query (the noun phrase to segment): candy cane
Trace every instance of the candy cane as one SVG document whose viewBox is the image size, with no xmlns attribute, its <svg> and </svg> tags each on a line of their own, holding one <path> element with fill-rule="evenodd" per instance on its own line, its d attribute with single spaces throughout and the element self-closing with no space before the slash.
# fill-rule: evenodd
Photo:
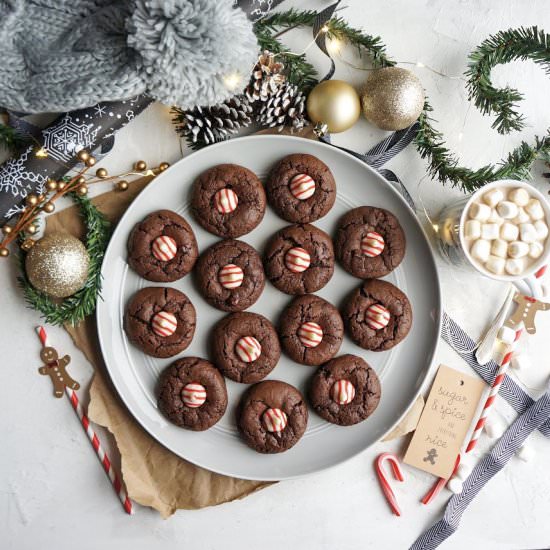
<svg viewBox="0 0 550 550">
<path fill-rule="evenodd" d="M 96 433 L 93 429 L 87 416 L 86 412 L 81 404 L 75 391 L 65 386 L 65 392 L 70 402 L 72 407 L 79 419 L 83 428 L 87 435 L 105 472 L 109 478 L 126 512 L 130 515 L 134 513 L 132 502 L 128 496 L 121 482 L 100 442 Z M 48 338 L 45 328 L 39 325 L 36 330 L 43 347 L 49 347 Z"/>
<path fill-rule="evenodd" d="M 401 517 L 401 511 L 397 501 L 397 499 L 387 479 L 383 469 L 383 464 L 387 461 L 389 462 L 394 476 L 398 481 L 403 482 L 404 478 L 397 457 L 390 453 L 383 453 L 377 457 L 375 464 L 375 469 L 383 492 L 394 514 Z"/>
</svg>

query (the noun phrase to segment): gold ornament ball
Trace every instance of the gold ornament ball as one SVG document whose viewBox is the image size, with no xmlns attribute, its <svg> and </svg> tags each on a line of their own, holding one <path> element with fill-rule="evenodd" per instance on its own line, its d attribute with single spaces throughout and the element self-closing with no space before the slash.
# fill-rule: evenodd
<svg viewBox="0 0 550 550">
<path fill-rule="evenodd" d="M 55 209 L 55 205 L 51 202 L 47 202 L 43 207 L 43 210 L 47 213 L 52 213 Z"/>
<path fill-rule="evenodd" d="M 79 160 L 84 162 L 89 159 L 90 155 L 89 154 L 86 150 L 82 150 L 78 152 L 77 157 Z"/>
<path fill-rule="evenodd" d="M 0 257 L 8 257 L 9 255 L 9 250 L 7 248 L 3 247 L 1 247 L 0 250 Z"/>
<path fill-rule="evenodd" d="M 411 71 L 396 67 L 387 67 L 372 72 L 367 79 L 361 95 L 363 113 L 366 118 L 380 129 L 394 131 L 403 129 L 411 125 L 417 120 L 423 109 L 425 96 L 421 82 Z"/>
<path fill-rule="evenodd" d="M 323 123 L 327 125 L 329 132 L 336 133 L 342 132 L 348 129 L 354 125 L 360 116 L 361 110 L 359 97 L 355 89 L 349 84 L 343 81 L 337 80 L 329 80 L 320 83 L 313 88 L 308 97 L 306 105 L 308 116 L 312 122 L 316 124 Z"/>
<path fill-rule="evenodd" d="M 59 233 L 54 233 L 44 237 L 35 243 L 26 256 L 25 265 L 26 272 L 30 282 L 37 289 L 53 297 L 62 298 L 72 295 L 83 287 L 87 280 L 89 263 L 89 256 L 82 242 L 77 238 L 67 234 Z"/>
<path fill-rule="evenodd" d="M 143 171 L 147 169 L 147 165 L 145 161 L 141 160 L 140 160 L 135 163 L 135 169 L 138 171 Z"/>
<path fill-rule="evenodd" d="M 107 177 L 108 175 L 108 171 L 104 168 L 99 168 L 98 170 L 97 168 L 96 175 L 97 177 L 103 179 Z"/>
</svg>

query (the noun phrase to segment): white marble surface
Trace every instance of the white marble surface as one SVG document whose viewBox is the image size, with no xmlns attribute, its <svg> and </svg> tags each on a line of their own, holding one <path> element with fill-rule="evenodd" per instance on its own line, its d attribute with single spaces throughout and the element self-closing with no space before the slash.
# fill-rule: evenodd
<svg viewBox="0 0 550 550">
<path fill-rule="evenodd" d="M 43 546 L 56 549 L 141 548 L 237 549 L 259 546 L 266 550 L 287 546 L 323 549 L 384 549 L 407 548 L 422 531 L 438 519 L 449 494 L 446 490 L 434 505 L 424 508 L 418 501 L 433 481 L 430 476 L 406 467 L 406 482 L 396 490 L 404 512 L 400 519 L 391 515 L 378 487 L 372 464 L 374 457 L 382 451 L 401 451 L 403 440 L 378 445 L 340 467 L 306 479 L 281 483 L 240 501 L 200 511 L 181 511 L 165 522 L 155 511 L 137 506 L 136 516 L 127 517 L 120 507 L 67 402 L 52 399 L 48 382 L 36 373 L 39 361 L 33 328 L 39 315 L 25 308 L 15 282 L 15 268 L 5 266 L 0 272 L 2 295 L 1 336 L 4 364 L 0 371 L 0 433 L 3 441 L 0 456 L 0 549 L 25 550 Z M 535 25 L 550 30 L 550 13 L 544 0 L 457 0 L 453 2 L 392 0 L 372 2 L 348 0 L 344 15 L 353 25 L 382 36 L 390 54 L 400 62 L 419 62 L 456 77 L 465 70 L 468 52 L 490 33 L 521 25 Z M 443 548 L 483 547 L 487 549 L 537 549 L 549 547 L 550 477 L 547 470 L 550 441 L 535 433 L 529 443 L 538 452 L 529 464 L 515 459 L 488 485 L 466 512 L 459 531 L 444 544 Z M 522 107 L 530 126 L 522 133 L 503 137 L 490 131 L 491 120 L 469 107 L 462 80 L 443 78 L 424 68 L 412 67 L 422 80 L 435 109 L 434 118 L 463 162 L 476 166 L 499 159 L 523 138 L 529 140 L 550 126 L 548 103 L 550 83 L 540 68 L 530 63 L 516 63 L 493 71 L 496 84 L 510 83 L 527 93 Z M 175 161 L 182 155 L 166 109 L 155 105 L 120 133 L 113 153 L 104 164 L 113 171 L 126 169 L 129 162 L 141 157 L 150 162 Z M 456 273 L 441 264 L 441 275 L 446 308 L 474 337 L 479 334 L 497 308 L 505 290 L 503 285 Z M 413 195 L 432 216 L 458 193 L 425 177 L 425 164 L 411 147 L 391 163 Z M 540 315 L 539 334 L 523 343 L 536 365 L 521 377 L 535 397 L 550 373 L 546 335 L 550 327 L 550 316 Z M 347 133 L 335 137 L 335 143 L 366 151 L 382 134 L 363 121 Z M 89 380 L 92 370 L 62 330 L 49 329 L 56 346 L 73 357 L 72 370 L 81 381 Z M 360 85 L 366 74 L 339 62 L 336 76 Z M 436 361 L 468 369 L 444 343 Z M 288 41 L 297 52 L 309 43 L 309 35 L 294 31 Z M 546 193 L 549 183 L 539 177 L 543 167 L 535 167 L 535 184 Z M 289 0 L 285 4 L 300 7 L 326 6 L 330 2 L 300 2 Z M 509 421 L 515 416 L 510 408 L 500 401 L 496 409 Z M 328 64 L 312 47 L 311 56 L 321 68 Z M 492 443 L 485 437 L 476 456 Z M 356 65 L 352 52 L 343 52 L 344 57 Z"/>
</svg>

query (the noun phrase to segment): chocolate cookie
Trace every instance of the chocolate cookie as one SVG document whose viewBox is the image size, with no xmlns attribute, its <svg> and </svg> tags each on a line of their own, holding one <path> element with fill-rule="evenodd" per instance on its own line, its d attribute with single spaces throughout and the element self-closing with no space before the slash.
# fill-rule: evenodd
<svg viewBox="0 0 550 550">
<path fill-rule="evenodd" d="M 396 217 L 388 211 L 381 208 L 363 206 L 350 211 L 340 219 L 336 234 L 335 243 L 338 259 L 346 271 L 359 278 L 376 278 L 385 276 L 396 268 L 401 262 L 405 254 L 406 240 L 403 230 Z"/>
<path fill-rule="evenodd" d="M 336 196 L 336 186 L 334 178 L 329 168 L 320 159 L 308 154 L 293 154 L 285 157 L 277 163 L 271 172 L 266 187 L 268 201 L 280 216 L 287 221 L 295 223 L 307 223 L 312 222 L 326 215 L 333 206 Z"/>
<path fill-rule="evenodd" d="M 277 334 L 271 323 L 262 315 L 246 312 L 239 312 L 228 315 L 215 325 L 212 335 L 212 353 L 214 362 L 224 375 L 237 382 L 248 383 L 256 382 L 264 378 L 276 365 L 280 357 L 280 346 Z"/>
<path fill-rule="evenodd" d="M 366 281 L 352 293 L 344 308 L 343 317 L 350 336 L 360 346 L 371 351 L 383 351 L 392 348 L 404 339 L 410 330 L 412 323 L 412 311 L 410 303 L 405 294 L 392 284 L 381 280 L 371 279 Z"/>
<path fill-rule="evenodd" d="M 305 432 L 308 419 L 308 410 L 302 394 L 294 387 L 282 381 L 267 380 L 254 385 L 245 393 L 241 400 L 238 411 L 238 428 L 245 441 L 251 448 L 260 453 L 278 453 L 286 451 L 295 445 Z"/>
<path fill-rule="evenodd" d="M 198 256 L 198 249 L 196 240 L 192 229 L 185 219 L 170 210 L 160 210 L 150 214 L 142 221 L 135 226 L 130 234 L 127 245 L 128 251 L 128 264 L 141 276 L 149 281 L 162 282 L 170 282 L 180 279 L 192 269 Z"/>
<path fill-rule="evenodd" d="M 331 359 L 339 350 L 343 339 L 344 327 L 339 311 L 331 304 L 318 296 L 308 294 L 295 298 L 282 314 L 279 329 L 281 344 L 286 353 L 296 362 L 308 365 L 319 365 Z"/>
<path fill-rule="evenodd" d="M 325 286 L 332 276 L 334 269 L 334 252 L 331 239 L 326 233 L 312 225 L 306 224 L 288 226 L 279 231 L 271 240 L 267 247 L 264 258 L 264 265 L 267 277 L 279 290 L 288 294 L 303 294 L 315 292 Z"/>
<path fill-rule="evenodd" d="M 372 414 L 377 407 L 381 396 L 381 389 L 378 377 L 373 369 L 362 358 L 349 354 L 347 354 L 333 359 L 318 369 L 312 379 L 309 390 L 309 400 L 316 413 L 329 422 L 344 426 L 356 424 L 364 420 Z"/>
<path fill-rule="evenodd" d="M 200 175 L 194 183 L 191 201 L 192 210 L 196 220 L 209 232 L 224 237 L 237 237 L 250 232 L 262 221 L 265 212 L 266 200 L 265 192 L 262 184 L 253 172 L 244 167 L 232 164 L 221 164 L 211 168 Z"/>
<path fill-rule="evenodd" d="M 225 412 L 228 400 L 225 381 L 222 375 L 209 361 L 196 357 L 185 357 L 174 362 L 161 373 L 158 386 L 158 408 L 175 425 L 195 431 L 202 431 L 211 427 L 219 421 Z"/>
<path fill-rule="evenodd" d="M 197 283 L 200 292 L 211 305 L 219 309 L 232 312 L 245 310 L 257 301 L 265 286 L 265 277 L 261 258 L 254 248 L 242 241 L 228 239 L 215 244 L 208 249 L 200 256 L 195 271 Z"/>
<path fill-rule="evenodd" d="M 140 290 L 133 296 L 127 306 L 124 321 L 124 329 L 130 341 L 148 355 L 161 358 L 171 357 L 181 352 L 189 346 L 194 334 L 196 323 L 196 315 L 194 306 L 185 294 L 173 288 L 161 287 L 149 287 Z"/>
</svg>

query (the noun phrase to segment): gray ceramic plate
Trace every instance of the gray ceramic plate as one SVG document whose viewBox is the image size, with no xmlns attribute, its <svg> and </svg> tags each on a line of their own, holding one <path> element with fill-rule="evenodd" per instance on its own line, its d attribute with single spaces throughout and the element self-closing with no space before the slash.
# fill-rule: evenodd
<svg viewBox="0 0 550 550">
<path fill-rule="evenodd" d="M 313 473 L 345 461 L 373 444 L 396 425 L 416 398 L 429 371 L 437 345 L 441 319 L 441 304 L 439 283 L 433 255 L 425 235 L 414 214 L 398 193 L 375 171 L 346 153 L 318 142 L 287 136 L 254 136 L 236 139 L 209 147 L 181 160 L 149 184 L 127 210 L 115 231 L 108 248 L 103 266 L 103 299 L 97 309 L 98 330 L 103 355 L 112 380 L 122 399 L 139 423 L 157 440 L 182 458 L 213 471 L 240 478 L 270 480 L 281 480 Z M 337 200 L 331 212 L 315 224 L 330 234 L 334 233 L 337 221 L 349 209 L 362 205 L 372 205 L 386 208 L 393 212 L 401 222 L 407 237 L 407 252 L 401 266 L 386 278 L 407 294 L 412 304 L 414 320 L 411 332 L 402 343 L 388 352 L 376 353 L 364 351 L 346 337 L 340 352 L 363 356 L 378 373 L 382 384 L 382 399 L 375 413 L 363 423 L 350 427 L 340 427 L 327 423 L 311 411 L 307 432 L 295 447 L 282 454 L 265 456 L 252 451 L 240 439 L 235 424 L 235 409 L 240 396 L 247 386 L 228 380 L 229 405 L 225 415 L 217 425 L 205 432 L 197 433 L 178 428 L 165 420 L 156 407 L 155 388 L 159 373 L 172 361 L 149 358 L 129 343 L 123 330 L 123 313 L 128 299 L 139 289 L 153 284 L 137 276 L 126 264 L 126 241 L 133 226 L 151 211 L 164 208 L 175 210 L 193 225 L 201 252 L 218 239 L 195 224 L 189 212 L 189 199 L 192 182 L 204 170 L 218 163 L 236 163 L 248 167 L 264 180 L 275 161 L 290 153 L 309 153 L 322 159 L 331 168 L 337 183 Z M 194 287 L 190 276 L 171 284 L 189 296 L 197 309 L 197 330 L 191 346 L 182 354 L 208 357 L 207 337 L 211 327 L 225 314 L 208 305 Z M 318 294 L 338 307 L 360 282 L 337 265 L 333 278 Z M 296 364 L 284 355 L 268 378 L 284 380 L 304 391 L 315 368 Z M 264 315 L 276 323 L 280 312 L 292 299 L 267 283 L 264 293 L 250 310 Z M 261 252 L 272 233 L 288 224 L 268 208 L 263 222 L 243 239 Z"/>
</svg>

